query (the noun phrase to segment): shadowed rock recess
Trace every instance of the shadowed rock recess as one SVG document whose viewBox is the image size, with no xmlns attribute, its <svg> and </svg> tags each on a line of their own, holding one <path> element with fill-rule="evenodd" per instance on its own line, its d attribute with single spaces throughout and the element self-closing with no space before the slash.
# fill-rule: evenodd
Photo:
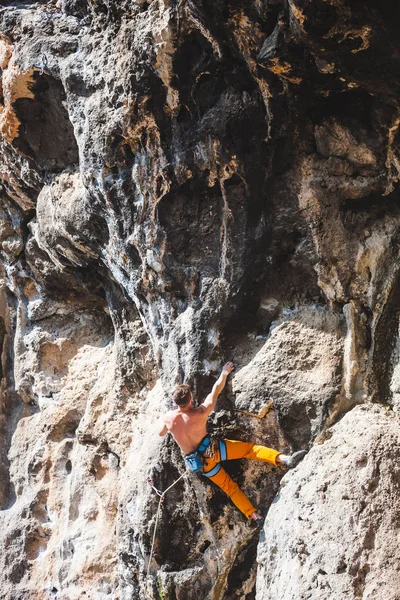
<svg viewBox="0 0 400 600">
<path fill-rule="evenodd" d="M 34 2 L 0 1 L 0 545 L 0 596 L 5 600 L 399 600 L 400 596 L 400 432 L 400 147 L 400 10 L 397 2 L 334 0 L 45 0 Z M 169 437 L 160 438 L 154 430 L 159 414 L 171 405 L 171 391 L 177 382 L 189 382 L 200 400 L 213 384 L 225 359 L 235 361 L 235 371 L 211 418 L 210 429 L 215 435 L 259 442 L 281 449 L 311 449 L 294 472 L 242 460 L 226 467 L 266 517 L 262 532 L 246 521 L 219 489 L 203 477 L 187 474 L 165 495 L 151 552 L 159 497 L 147 482 L 162 492 L 186 471 L 181 453 Z"/>
</svg>

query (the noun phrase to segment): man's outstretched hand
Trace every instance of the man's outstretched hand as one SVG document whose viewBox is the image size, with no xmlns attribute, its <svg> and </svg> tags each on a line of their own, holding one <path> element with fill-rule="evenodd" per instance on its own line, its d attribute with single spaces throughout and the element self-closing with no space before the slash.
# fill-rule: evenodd
<svg viewBox="0 0 400 600">
<path fill-rule="evenodd" d="M 220 394 L 224 388 L 227 380 L 228 375 L 231 373 L 234 368 L 233 362 L 227 362 L 224 366 L 217 380 L 213 386 L 211 393 L 207 396 L 205 400 L 200 407 L 207 416 L 214 410 L 217 399 Z"/>
</svg>

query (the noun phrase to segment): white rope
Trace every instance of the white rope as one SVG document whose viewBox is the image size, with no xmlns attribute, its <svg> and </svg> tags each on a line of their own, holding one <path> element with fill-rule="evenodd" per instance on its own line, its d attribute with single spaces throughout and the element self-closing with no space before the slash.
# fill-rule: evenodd
<svg viewBox="0 0 400 600">
<path fill-rule="evenodd" d="M 153 552 L 156 534 L 159 517 L 162 502 L 166 493 L 182 479 L 187 473 L 184 473 L 176 480 L 163 492 L 159 492 L 149 480 L 149 484 L 160 497 L 159 501 L 156 515 L 156 519 L 154 528 L 151 549 L 147 569 L 146 576 L 146 580 L 148 579 L 149 573 Z"/>
</svg>

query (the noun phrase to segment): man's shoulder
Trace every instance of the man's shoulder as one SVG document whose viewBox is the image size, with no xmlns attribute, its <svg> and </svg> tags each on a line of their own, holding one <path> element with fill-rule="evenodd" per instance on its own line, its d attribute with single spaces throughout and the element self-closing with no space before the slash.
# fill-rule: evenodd
<svg viewBox="0 0 400 600">
<path fill-rule="evenodd" d="M 173 419 L 176 415 L 178 411 L 176 409 L 172 409 L 163 414 L 163 417 L 164 421 Z"/>
</svg>

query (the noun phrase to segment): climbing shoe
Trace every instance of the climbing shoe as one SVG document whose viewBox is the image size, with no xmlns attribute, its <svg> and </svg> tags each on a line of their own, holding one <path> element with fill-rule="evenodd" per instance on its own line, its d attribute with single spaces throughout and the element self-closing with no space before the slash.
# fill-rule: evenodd
<svg viewBox="0 0 400 600">
<path fill-rule="evenodd" d="M 300 450 L 287 457 L 285 455 L 284 460 L 281 457 L 281 462 L 289 469 L 291 469 L 295 467 L 304 457 L 307 453 L 307 451 L 305 450 Z"/>
<path fill-rule="evenodd" d="M 264 518 L 262 514 L 258 511 L 256 511 L 250 515 L 250 519 L 253 521 L 256 526 L 261 528 L 262 527 L 264 522 Z"/>
</svg>

